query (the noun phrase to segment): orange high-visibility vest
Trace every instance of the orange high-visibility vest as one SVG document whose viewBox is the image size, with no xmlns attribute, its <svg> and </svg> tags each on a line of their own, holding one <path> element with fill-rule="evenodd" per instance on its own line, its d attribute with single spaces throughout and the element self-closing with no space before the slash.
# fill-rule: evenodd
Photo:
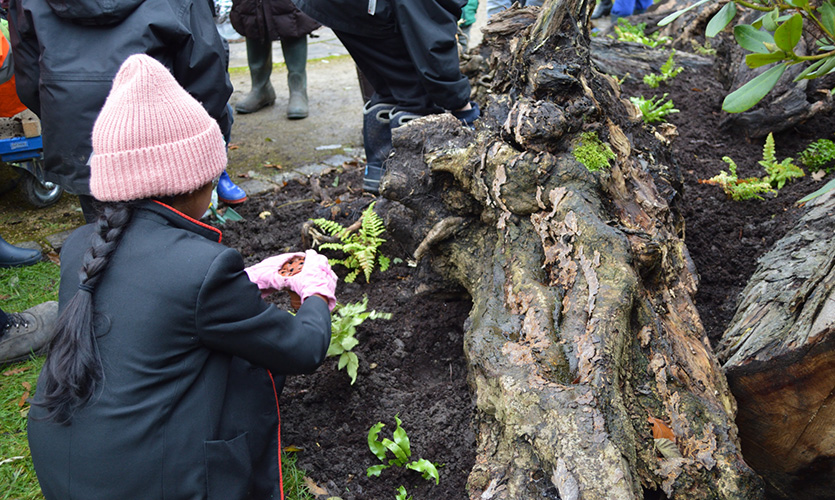
<svg viewBox="0 0 835 500">
<path fill-rule="evenodd" d="M 16 92 L 12 58 L 11 53 L 11 46 L 4 36 L 0 33 L 0 117 L 11 117 L 21 112 L 26 109 L 19 99 Z"/>
</svg>

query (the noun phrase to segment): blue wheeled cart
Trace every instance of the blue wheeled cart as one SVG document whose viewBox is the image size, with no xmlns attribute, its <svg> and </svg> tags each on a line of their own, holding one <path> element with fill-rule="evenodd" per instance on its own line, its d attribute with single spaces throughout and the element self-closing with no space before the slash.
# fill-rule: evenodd
<svg viewBox="0 0 835 500">
<path fill-rule="evenodd" d="M 0 161 L 22 171 L 20 183 L 23 194 L 27 201 L 37 207 L 46 207 L 58 202 L 64 190 L 58 185 L 44 181 L 43 170 L 42 140 L 40 136 L 30 138 L 22 137 L 0 138 Z"/>
</svg>

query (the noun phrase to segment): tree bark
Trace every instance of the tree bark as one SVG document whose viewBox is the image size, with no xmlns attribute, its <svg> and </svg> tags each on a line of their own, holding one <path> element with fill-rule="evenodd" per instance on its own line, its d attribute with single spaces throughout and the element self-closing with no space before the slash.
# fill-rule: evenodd
<svg viewBox="0 0 835 500">
<path fill-rule="evenodd" d="M 737 420 L 746 461 L 765 478 L 771 498 L 831 499 L 835 488 L 835 321 L 835 205 L 835 192 L 811 202 L 809 210 L 792 230 L 761 258 L 759 267 L 743 292 L 734 318 L 719 344 L 718 352 L 739 407 Z"/>
<path fill-rule="evenodd" d="M 474 132 L 447 114 L 422 118 L 393 131 L 394 150 L 380 188 L 386 200 L 377 205 L 394 237 L 419 253 L 418 271 L 429 276 L 431 269 L 467 289 L 475 304 L 465 327 L 465 353 L 477 408 L 478 456 L 467 485 L 470 499 L 641 499 L 650 496 L 681 499 L 753 499 L 761 497 L 761 481 L 741 458 L 734 421 L 735 403 L 701 326 L 692 298 L 696 288 L 695 274 L 682 238 L 682 220 L 675 208 L 680 182 L 670 157 L 667 129 L 644 129 L 631 103 L 619 98 L 615 81 L 591 69 L 587 18 L 593 4 L 580 0 L 550 0 L 540 9 L 510 9 L 485 28 L 484 73 L 478 79 L 483 116 Z M 617 155 L 609 168 L 592 173 L 574 158 L 583 132 L 596 132 Z"/>
</svg>

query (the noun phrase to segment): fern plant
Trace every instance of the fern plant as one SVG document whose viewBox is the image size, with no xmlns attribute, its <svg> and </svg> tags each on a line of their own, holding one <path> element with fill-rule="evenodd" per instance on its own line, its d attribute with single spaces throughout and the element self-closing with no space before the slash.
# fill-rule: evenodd
<svg viewBox="0 0 835 500">
<path fill-rule="evenodd" d="M 657 88 L 660 84 L 669 80 L 681 73 L 685 69 L 682 67 L 676 67 L 674 60 L 675 50 L 672 50 L 668 59 L 660 68 L 661 74 L 650 73 L 644 76 L 643 79 L 644 83 L 653 88 Z"/>
<path fill-rule="evenodd" d="M 338 237 L 340 241 L 323 243 L 318 247 L 323 250 L 330 249 L 344 252 L 347 256 L 343 259 L 328 259 L 332 265 L 339 264 L 344 266 L 352 271 L 345 277 L 345 281 L 349 283 L 354 282 L 361 271 L 368 282 L 375 265 L 379 265 L 380 272 L 387 270 L 390 264 L 390 259 L 378 252 L 379 248 L 385 240 L 379 237 L 386 230 L 382 220 L 374 211 L 374 201 L 363 212 L 361 218 L 361 227 L 355 232 L 351 232 L 337 222 L 321 218 L 313 219 L 312 222 L 332 236 Z"/>
<path fill-rule="evenodd" d="M 664 122 L 668 114 L 677 113 L 680 111 L 674 108 L 673 100 L 665 100 L 669 94 L 665 93 L 660 99 L 657 96 L 650 99 L 646 99 L 642 96 L 636 97 L 630 97 L 630 101 L 636 105 L 642 111 L 642 118 L 645 123 Z"/>
<path fill-rule="evenodd" d="M 659 36 L 659 32 L 655 32 L 649 35 L 645 35 L 646 23 L 641 23 L 633 25 L 624 17 L 617 18 L 617 25 L 613 27 L 619 41 L 624 41 L 641 43 L 652 48 L 672 42 L 671 38 L 667 37 Z"/>
<path fill-rule="evenodd" d="M 835 160 L 835 142 L 828 139 L 819 139 L 812 143 L 802 151 L 798 153 L 798 160 L 812 171 L 824 170 L 828 173 L 833 167 L 823 168 L 827 163 Z"/>
<path fill-rule="evenodd" d="M 803 177 L 805 174 L 801 168 L 792 163 L 792 158 L 785 158 L 782 162 L 778 162 L 775 153 L 775 145 L 772 132 L 767 136 L 763 151 L 763 160 L 757 162 L 765 169 L 768 176 L 768 181 L 779 190 L 788 182 L 796 178 Z"/>
<path fill-rule="evenodd" d="M 726 156 L 722 158 L 729 166 L 729 173 L 723 170 L 716 176 L 707 180 L 700 180 L 701 183 L 714 184 L 720 186 L 726 194 L 734 201 L 740 201 L 752 199 L 756 199 L 763 200 L 761 194 L 776 192 L 772 188 L 769 180 L 755 177 L 739 179 L 737 175 L 737 164 L 729 157 Z"/>
<path fill-rule="evenodd" d="M 373 311 L 367 311 L 368 300 L 367 296 L 359 303 L 338 304 L 334 311 L 331 328 L 332 332 L 330 344 L 326 356 L 333 357 L 339 356 L 338 365 L 339 370 L 345 368 L 351 380 L 351 386 L 356 382 L 359 361 L 357 355 L 350 351 L 360 343 L 356 338 L 356 327 L 369 319 L 384 319 L 388 320 L 392 318 L 391 313 Z"/>
</svg>

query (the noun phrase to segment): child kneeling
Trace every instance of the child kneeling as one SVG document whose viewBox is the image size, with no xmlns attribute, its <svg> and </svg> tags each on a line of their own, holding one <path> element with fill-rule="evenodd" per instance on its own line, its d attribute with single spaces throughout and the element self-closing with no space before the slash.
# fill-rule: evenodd
<svg viewBox="0 0 835 500">
<path fill-rule="evenodd" d="M 92 131 L 91 192 L 103 204 L 99 221 L 76 230 L 63 246 L 59 298 L 60 315 L 29 415 L 29 442 L 38 479 L 46 499 L 89 498 L 243 499 L 280 497 L 277 401 L 285 375 L 310 373 L 324 361 L 330 338 L 330 311 L 334 307 L 336 278 L 324 257 L 308 250 L 302 271 L 263 288 L 290 288 L 304 300 L 296 317 L 263 301 L 260 288 L 249 280 L 240 253 L 221 244 L 221 232 L 199 221 L 209 205 L 213 183 L 226 167 L 225 145 L 219 127 L 198 102 L 182 89 L 165 67 L 149 56 L 133 55 L 124 62 Z"/>
</svg>

